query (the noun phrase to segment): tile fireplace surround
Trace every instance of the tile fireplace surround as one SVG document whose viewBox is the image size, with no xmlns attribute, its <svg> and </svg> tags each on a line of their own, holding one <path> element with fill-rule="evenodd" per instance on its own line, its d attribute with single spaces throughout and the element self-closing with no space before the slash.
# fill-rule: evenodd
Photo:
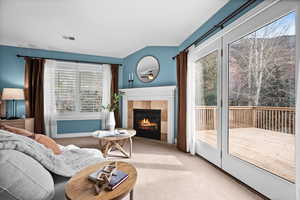
<svg viewBox="0 0 300 200">
<path fill-rule="evenodd" d="M 122 123 L 124 128 L 133 128 L 133 109 L 160 109 L 162 117 L 161 118 L 161 140 L 168 143 L 173 144 L 174 142 L 174 127 L 175 115 L 174 111 L 175 101 L 175 94 L 176 86 L 164 86 L 160 87 L 153 87 L 137 88 L 121 89 L 119 90 L 125 93 L 122 99 Z"/>
</svg>

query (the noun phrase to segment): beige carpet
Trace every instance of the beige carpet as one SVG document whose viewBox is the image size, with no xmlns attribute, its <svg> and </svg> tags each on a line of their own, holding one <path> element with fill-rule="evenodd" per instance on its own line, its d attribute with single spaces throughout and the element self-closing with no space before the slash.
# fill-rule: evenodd
<svg viewBox="0 0 300 200">
<path fill-rule="evenodd" d="M 115 158 L 111 157 L 108 159 L 119 159 L 130 162 L 138 169 L 138 180 L 134 192 L 134 199 L 137 200 L 260 200 L 264 198 L 213 166 L 205 160 L 197 156 L 192 156 L 188 154 L 178 151 L 175 146 L 160 143 L 155 141 L 139 138 L 134 138 L 134 150 L 133 157 L 130 159 Z M 98 147 L 98 142 L 92 138 L 86 137 L 84 138 L 56 139 L 59 143 L 64 145 L 72 143 L 82 147 Z M 112 154 L 121 155 L 116 152 L 112 152 Z"/>
</svg>

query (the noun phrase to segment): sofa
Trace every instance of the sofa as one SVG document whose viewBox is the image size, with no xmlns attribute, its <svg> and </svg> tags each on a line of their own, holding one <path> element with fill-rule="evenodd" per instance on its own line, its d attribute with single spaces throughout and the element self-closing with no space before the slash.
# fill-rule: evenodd
<svg viewBox="0 0 300 200">
<path fill-rule="evenodd" d="M 46 169 L 37 161 L 23 153 L 18 151 L 12 150 L 0 150 L 0 199 L 3 200 L 64 200 L 64 187 L 69 178 L 57 175 L 51 173 Z"/>
<path fill-rule="evenodd" d="M 64 190 L 65 184 L 69 179 L 69 177 L 87 166 L 104 161 L 101 151 L 96 149 L 84 148 L 80 148 L 74 145 L 62 146 L 58 144 L 51 138 L 45 135 L 35 134 L 26 130 L 13 127 L 6 125 L 2 125 L 0 128 L 0 200 L 65 200 Z M 57 174 L 65 175 L 66 177 L 58 175 Z"/>
</svg>

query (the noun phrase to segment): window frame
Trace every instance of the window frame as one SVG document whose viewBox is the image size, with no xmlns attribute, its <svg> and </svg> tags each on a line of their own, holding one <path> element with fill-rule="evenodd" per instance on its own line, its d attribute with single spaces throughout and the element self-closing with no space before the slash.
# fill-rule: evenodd
<svg viewBox="0 0 300 200">
<path fill-rule="evenodd" d="M 223 81 L 222 96 L 223 103 L 222 112 L 222 118 L 224 123 L 222 123 L 222 168 L 227 172 L 231 174 L 235 177 L 266 196 L 271 199 L 295 199 L 295 184 L 283 178 L 257 166 L 244 160 L 231 155 L 228 150 L 229 148 L 229 126 L 228 122 L 229 118 L 229 112 L 228 99 L 229 89 L 228 85 L 229 77 L 228 58 L 229 60 L 228 52 L 229 44 L 230 44 L 265 26 L 274 22 L 284 16 L 292 12 L 296 11 L 296 19 L 300 13 L 297 10 L 297 6 L 299 6 L 299 2 L 278 0 L 273 2 L 265 2 L 270 4 L 260 11 L 256 13 L 250 18 L 224 33 L 222 37 L 223 41 L 223 50 L 224 54 L 223 61 L 223 72 L 222 76 Z M 296 80 L 298 80 L 297 72 L 296 74 Z M 297 45 L 295 49 L 299 49 Z M 296 145 L 297 143 L 297 135 L 296 137 Z M 295 35 L 298 35 L 297 30 Z M 296 31 L 297 29 L 297 23 L 296 25 Z"/>
<path fill-rule="evenodd" d="M 81 63 L 61 62 L 57 62 L 55 72 L 58 70 L 69 70 L 71 71 L 76 70 L 75 92 L 75 111 L 65 112 L 57 112 L 57 109 L 56 112 L 56 117 L 58 121 L 65 120 L 104 120 L 106 115 L 104 111 L 96 112 L 80 112 L 80 106 L 81 108 L 80 99 L 80 80 L 79 73 L 84 71 L 89 72 L 96 72 L 97 68 L 102 70 L 103 75 L 103 79 L 101 81 L 103 85 L 102 86 L 103 89 L 102 94 L 102 104 L 105 105 L 110 102 L 110 97 L 108 92 L 103 90 L 110 90 L 110 87 L 104 87 L 106 86 L 105 82 L 105 73 L 107 73 L 104 69 L 100 69 L 105 67 L 104 65 L 100 65 Z"/>
</svg>

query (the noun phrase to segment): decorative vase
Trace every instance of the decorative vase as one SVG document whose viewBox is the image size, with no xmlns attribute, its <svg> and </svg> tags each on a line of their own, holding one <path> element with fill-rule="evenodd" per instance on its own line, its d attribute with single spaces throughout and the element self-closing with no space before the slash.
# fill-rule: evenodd
<svg viewBox="0 0 300 200">
<path fill-rule="evenodd" d="M 115 126 L 116 124 L 115 119 L 114 112 L 109 112 L 108 120 L 107 123 L 107 127 L 109 130 L 110 131 L 114 131 L 115 130 Z"/>
</svg>

